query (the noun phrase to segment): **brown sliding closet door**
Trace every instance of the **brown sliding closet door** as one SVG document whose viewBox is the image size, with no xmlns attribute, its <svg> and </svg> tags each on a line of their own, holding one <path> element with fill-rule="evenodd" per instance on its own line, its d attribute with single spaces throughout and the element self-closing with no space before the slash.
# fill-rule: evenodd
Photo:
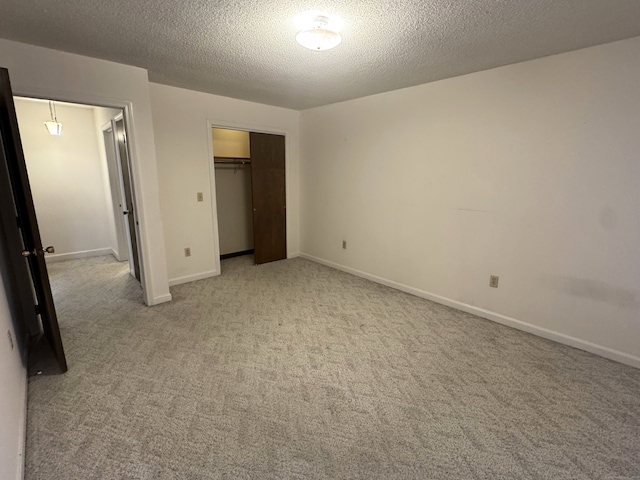
<svg viewBox="0 0 640 480">
<path fill-rule="evenodd" d="M 251 169 L 255 263 L 261 264 L 286 258 L 286 204 L 285 171 L 285 137 L 280 135 L 258 133 L 250 132 Z"/>
</svg>

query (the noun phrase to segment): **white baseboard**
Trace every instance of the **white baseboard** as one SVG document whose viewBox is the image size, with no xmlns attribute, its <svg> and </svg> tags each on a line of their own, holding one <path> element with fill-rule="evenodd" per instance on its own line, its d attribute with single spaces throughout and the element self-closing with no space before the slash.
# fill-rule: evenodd
<svg viewBox="0 0 640 480">
<path fill-rule="evenodd" d="M 526 332 L 607 358 L 640 369 L 640 357 L 629 354 L 574 337 L 528 323 L 500 314 L 470 305 L 377 276 L 304 253 L 300 253 L 300 257 L 370 280 L 407 293 L 475 315 Z"/>
<path fill-rule="evenodd" d="M 152 306 L 157 305 L 163 303 L 169 302 L 172 300 L 172 296 L 169 292 L 169 294 L 159 295 L 161 296 L 153 297 L 152 299 L 148 304 L 148 306 Z"/>
<path fill-rule="evenodd" d="M 19 437 L 19 457 L 17 473 L 17 480 L 24 480 L 25 476 L 26 447 L 27 423 L 28 381 L 27 370 L 25 367 L 23 379 L 24 385 L 24 401 L 23 403 L 24 407 L 21 413 L 23 420 L 21 430 Z"/>
<path fill-rule="evenodd" d="M 47 254 L 45 257 L 46 261 L 50 263 L 70 260 L 77 259 L 93 257 L 113 254 L 113 250 L 110 248 L 105 248 L 101 249 L 89 250 L 75 252 L 56 254 Z"/>
<path fill-rule="evenodd" d="M 120 257 L 119 252 L 112 248 L 110 250 L 111 255 L 117 260 L 115 261 L 122 262 L 129 260 L 127 259 L 123 259 Z"/>
<path fill-rule="evenodd" d="M 195 281 L 213 277 L 218 275 L 221 273 L 217 270 L 212 270 L 210 271 L 202 272 L 202 273 L 179 277 L 173 279 L 169 279 L 169 286 L 174 286 Z"/>
</svg>

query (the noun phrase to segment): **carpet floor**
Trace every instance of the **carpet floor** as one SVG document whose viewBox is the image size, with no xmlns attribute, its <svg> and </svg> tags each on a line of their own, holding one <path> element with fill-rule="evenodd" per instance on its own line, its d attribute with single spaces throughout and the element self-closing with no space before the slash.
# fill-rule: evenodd
<svg viewBox="0 0 640 480">
<path fill-rule="evenodd" d="M 222 261 L 222 276 L 171 288 L 173 302 L 149 308 L 142 305 L 142 291 L 123 266 L 108 256 L 50 264 L 50 273 L 70 370 L 65 375 L 32 377 L 29 381 L 27 433 L 26 479 L 471 479 L 640 479 L 640 370 L 496 324 L 300 258 L 253 267 L 250 256 Z"/>
</svg>

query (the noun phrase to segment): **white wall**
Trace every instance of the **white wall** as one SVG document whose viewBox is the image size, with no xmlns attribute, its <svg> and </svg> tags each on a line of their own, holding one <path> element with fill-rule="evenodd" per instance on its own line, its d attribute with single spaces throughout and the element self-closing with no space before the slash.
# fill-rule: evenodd
<svg viewBox="0 0 640 480">
<path fill-rule="evenodd" d="M 143 201 L 137 206 L 140 232 L 140 248 L 143 260 L 143 285 L 145 289 L 145 301 L 150 305 L 170 300 L 167 273 L 155 151 L 154 134 L 151 113 L 148 76 L 146 70 L 139 68 L 0 39 L 0 66 L 9 69 L 14 95 L 31 96 L 113 107 L 126 107 L 129 123 L 134 182 L 138 199 Z"/>
<path fill-rule="evenodd" d="M 231 168 L 231 166 L 217 166 L 215 171 L 216 200 L 220 251 L 220 255 L 246 251 L 254 248 L 252 199 L 251 184 L 251 171 L 249 166 Z M 212 128 L 213 157 L 250 158 L 250 133 L 246 131 Z"/>
<path fill-rule="evenodd" d="M 301 114 L 301 183 L 302 253 L 436 299 L 527 330 L 640 366 L 640 87 L 640 38 L 632 39 L 306 111 Z M 490 274 L 500 275 L 499 289 L 488 288 Z M 341 249 L 342 239 L 348 240 L 348 250 Z"/>
<path fill-rule="evenodd" d="M 23 454 L 25 435 L 26 399 L 26 370 L 22 363 L 16 338 L 16 334 L 11 317 L 2 277 L 0 275 L 0 416 L 2 424 L 0 431 L 0 478 L 9 480 L 22 478 L 23 466 L 24 461 Z M 8 332 L 12 337 L 13 347 L 12 349 L 8 337 Z"/>
<path fill-rule="evenodd" d="M 119 173 L 117 165 L 115 147 L 113 143 L 109 141 L 109 145 L 105 145 L 104 136 L 102 128 L 107 123 L 116 116 L 123 112 L 119 109 L 115 109 L 99 107 L 94 107 L 94 112 L 95 128 L 102 168 L 103 186 L 107 196 L 107 213 L 109 228 L 110 242 L 114 255 L 117 260 L 123 261 L 128 259 L 128 255 L 127 242 L 121 205 L 121 195 L 119 181 Z M 109 152 L 107 156 L 107 148 Z"/>
<path fill-rule="evenodd" d="M 220 255 L 246 251 L 254 248 L 252 200 L 251 191 L 251 174 L 250 167 L 246 166 L 233 169 L 225 166 L 215 170 L 215 178 L 220 251 Z"/>
<path fill-rule="evenodd" d="M 296 256 L 299 251 L 298 227 L 299 223 L 298 156 L 299 112 L 291 110 L 150 83 L 162 208 L 165 225 L 165 237 L 169 275 L 173 284 L 204 278 L 219 273 L 219 248 L 217 244 L 217 223 L 214 219 L 215 194 L 212 190 L 210 175 L 212 162 L 211 126 L 226 127 L 269 133 L 286 134 L 287 222 L 288 257 Z M 184 247 L 191 247 L 192 257 L 184 257 Z M 197 202 L 197 192 L 204 192 L 204 202 Z"/>
<path fill-rule="evenodd" d="M 109 253 L 114 246 L 111 241 L 109 218 L 108 214 L 111 208 L 110 195 L 104 188 L 103 169 L 95 127 L 94 109 L 60 103 L 56 104 L 56 114 L 63 127 L 63 135 L 52 137 L 42 123 L 50 118 L 49 103 L 15 98 L 15 106 L 41 237 L 44 244 L 56 246 L 55 255 L 47 255 L 48 259 L 67 259 L 79 255 L 102 254 Z"/>
</svg>

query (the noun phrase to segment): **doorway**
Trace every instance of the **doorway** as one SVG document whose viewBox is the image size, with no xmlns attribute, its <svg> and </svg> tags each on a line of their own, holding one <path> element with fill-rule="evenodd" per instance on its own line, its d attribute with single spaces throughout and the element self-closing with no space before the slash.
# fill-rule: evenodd
<svg viewBox="0 0 640 480">
<path fill-rule="evenodd" d="M 43 249 L 53 306 L 64 334 L 66 309 L 62 306 L 73 300 L 75 308 L 89 308 L 93 299 L 78 298 L 77 290 L 69 289 L 69 281 L 62 286 L 58 272 L 69 270 L 72 264 L 77 278 L 85 278 L 87 282 L 107 278 L 101 274 L 110 263 L 130 262 L 130 268 L 112 270 L 135 278 L 137 282 L 122 283 L 128 287 L 127 293 L 143 303 L 140 262 L 137 245 L 137 230 L 125 122 L 122 109 L 118 109 L 22 97 L 13 97 L 25 166 L 41 237 L 49 247 Z M 29 372 L 49 371 L 50 357 L 44 344 L 42 353 L 33 354 L 30 360 Z M 54 135 L 42 124 L 53 119 L 58 125 Z M 106 123 L 110 125 L 111 132 L 104 132 L 101 127 Z"/>
<path fill-rule="evenodd" d="M 35 207 L 43 238 L 56 250 L 46 256 L 47 263 L 106 255 L 113 255 L 117 261 L 129 261 L 132 276 L 140 281 L 140 270 L 133 191 L 125 126 L 122 110 L 95 106 L 21 97 L 15 97 L 14 101 Z M 42 120 L 54 114 L 62 130 L 56 135 L 51 135 L 42 125 Z"/>
<path fill-rule="evenodd" d="M 255 265 L 286 259 L 287 254 L 286 225 L 286 212 L 285 137 L 280 135 L 214 127 L 211 132 L 212 136 L 220 259 L 253 254 Z"/>
<path fill-rule="evenodd" d="M 49 242 L 50 247 L 43 247 L 41 231 L 36 214 L 30 179 L 28 173 L 8 70 L 0 67 L 0 183 L 3 187 L 0 204 L 0 263 L 6 288 L 10 291 L 12 318 L 26 326 L 24 331 L 29 340 L 30 357 L 43 344 L 43 352 L 48 348 L 55 358 L 47 358 L 48 365 L 57 364 L 59 372 L 64 372 L 67 368 L 55 306 L 53 301 L 47 266 L 55 256 L 64 255 Z M 80 101 L 77 105 L 87 108 L 95 101 L 97 105 L 124 115 L 126 122 L 132 122 L 132 102 L 80 94 L 72 96 L 59 93 L 68 102 Z M 133 279 L 121 294 L 132 295 L 139 303 L 153 304 L 150 292 L 146 291 L 145 264 L 138 259 L 140 282 Z M 44 131 L 47 122 L 57 133 L 64 124 L 64 133 L 58 139 L 67 139 L 70 125 L 61 118 L 56 119 L 56 112 L 54 107 L 35 123 Z M 77 181 L 72 185 L 63 185 L 52 175 L 47 183 L 58 187 L 58 193 L 70 190 L 90 191 L 90 182 Z M 129 149 L 133 139 L 129 134 L 130 125 L 123 121 L 128 156 L 137 149 Z M 77 245 L 71 245 L 76 247 L 71 253 L 93 256 L 100 249 L 78 250 Z M 54 228 L 47 231 L 64 233 L 68 225 L 53 221 Z M 139 207 L 133 210 L 136 238 L 140 239 L 137 214 Z M 85 202 L 76 202 L 70 210 L 74 211 L 86 208 Z M 140 182 L 136 167 L 131 179 L 137 186 Z M 45 163 L 35 169 L 45 171 L 53 166 Z M 132 200 L 142 202 L 132 187 Z M 103 230 L 101 235 L 93 235 L 93 239 L 109 237 Z M 96 123 L 95 136 L 102 138 L 100 130 Z M 115 218 L 112 210 L 109 215 Z M 125 271 L 126 278 L 131 276 Z M 109 178 L 105 172 L 104 179 Z"/>
</svg>

